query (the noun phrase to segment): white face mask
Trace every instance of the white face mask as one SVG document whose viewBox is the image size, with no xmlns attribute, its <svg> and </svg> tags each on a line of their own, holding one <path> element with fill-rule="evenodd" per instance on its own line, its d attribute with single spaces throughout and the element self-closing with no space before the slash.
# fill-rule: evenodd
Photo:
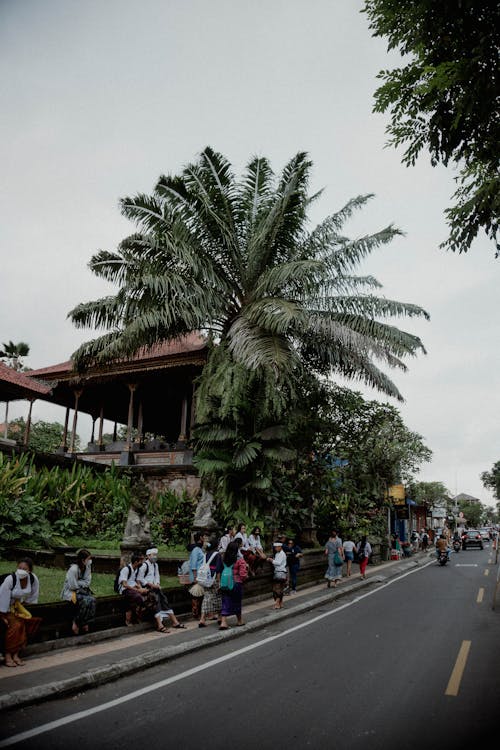
<svg viewBox="0 0 500 750">
<path fill-rule="evenodd" d="M 157 561 L 157 556 L 155 555 L 151 555 L 149 559 L 150 559 L 150 561 L 154 563 L 155 562 Z"/>
<path fill-rule="evenodd" d="M 86 562 L 86 567 L 90 569 L 92 565 L 92 560 L 90 560 Z"/>
</svg>

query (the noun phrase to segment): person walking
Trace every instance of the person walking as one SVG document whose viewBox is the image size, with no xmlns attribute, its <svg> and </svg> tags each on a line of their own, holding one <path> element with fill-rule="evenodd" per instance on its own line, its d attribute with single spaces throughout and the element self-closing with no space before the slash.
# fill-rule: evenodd
<svg viewBox="0 0 500 750">
<path fill-rule="evenodd" d="M 13 668 L 23 666 L 25 662 L 20 658 L 20 653 L 26 646 L 29 637 L 35 634 L 43 619 L 39 617 L 32 617 L 31 613 L 25 608 L 23 604 L 37 604 L 39 595 L 39 582 L 37 577 L 33 572 L 33 563 L 31 558 L 22 558 L 18 563 L 16 571 L 6 575 L 0 586 L 0 618 L 6 627 L 5 638 L 5 666 Z"/>
<path fill-rule="evenodd" d="M 359 564 L 360 568 L 360 577 L 365 580 L 366 577 L 366 569 L 370 555 L 372 554 L 372 548 L 370 544 L 367 540 L 366 534 L 361 539 L 361 541 L 357 544 L 356 549 Z"/>
<path fill-rule="evenodd" d="M 344 558 L 346 562 L 346 574 L 348 577 L 351 576 L 352 568 L 352 563 L 354 559 L 354 552 L 356 545 L 352 540 L 348 540 L 343 542 Z"/>
<path fill-rule="evenodd" d="M 92 560 L 91 553 L 86 549 L 81 549 L 77 551 L 76 562 L 71 564 L 67 572 L 61 593 L 61 599 L 69 602 L 72 606 L 72 624 L 71 628 L 74 635 L 79 635 L 81 631 L 86 634 L 89 629 L 89 624 L 95 619 L 96 599 L 91 590 L 91 572 Z"/>
<path fill-rule="evenodd" d="M 242 619 L 242 607 L 243 587 L 248 575 L 248 567 L 243 557 L 239 555 L 240 540 L 229 542 L 223 557 L 223 564 L 224 568 L 221 577 L 221 588 L 222 598 L 221 617 L 219 630 L 228 630 L 227 617 L 235 615 L 237 619 L 237 626 L 245 625 Z M 229 583 L 225 587 L 225 574 L 230 568 Z"/>
<path fill-rule="evenodd" d="M 197 581 L 197 570 L 205 561 L 205 555 L 203 551 L 203 547 L 205 542 L 205 535 L 197 531 L 194 535 L 194 544 L 189 556 L 189 575 L 191 586 L 189 589 L 193 617 L 198 621 L 201 616 L 201 610 L 204 593 L 204 589 Z"/>
<path fill-rule="evenodd" d="M 287 558 L 283 548 L 283 543 L 277 539 L 273 544 L 274 557 L 267 557 L 268 561 L 274 566 L 273 579 L 273 587 L 274 609 L 281 609 L 283 605 L 283 597 L 285 586 L 287 579 Z"/>
<path fill-rule="evenodd" d="M 328 567 L 325 576 L 328 588 L 337 586 L 337 582 L 342 578 L 342 568 L 344 561 L 344 557 L 342 540 L 338 536 L 336 530 L 332 530 L 329 538 L 325 546 L 325 554 L 328 560 Z"/>
<path fill-rule="evenodd" d="M 297 540 L 289 538 L 287 544 L 287 552 L 286 550 L 287 563 L 289 571 L 289 585 L 290 593 L 295 594 L 297 587 L 297 575 L 300 568 L 300 560 L 303 556 L 301 547 L 297 544 Z"/>
<path fill-rule="evenodd" d="M 208 585 L 202 584 L 204 589 L 204 593 L 201 610 L 201 614 L 198 626 L 200 628 L 206 627 L 206 620 L 218 620 L 221 625 L 221 616 L 222 600 L 220 590 L 220 577 L 223 567 L 222 558 L 217 546 L 212 550 L 209 543 L 205 558 L 210 570 L 212 582 Z"/>
<path fill-rule="evenodd" d="M 424 552 L 426 552 L 428 548 L 429 542 L 429 536 L 425 528 L 422 531 L 420 540 L 421 550 Z"/>
</svg>

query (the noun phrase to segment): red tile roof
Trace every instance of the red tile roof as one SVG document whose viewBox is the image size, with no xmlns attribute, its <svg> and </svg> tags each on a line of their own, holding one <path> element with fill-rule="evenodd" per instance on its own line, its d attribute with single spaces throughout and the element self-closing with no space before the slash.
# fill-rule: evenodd
<svg viewBox="0 0 500 750">
<path fill-rule="evenodd" d="M 181 338 L 163 342 L 148 348 L 141 348 L 136 354 L 131 356 L 128 360 L 114 360 L 108 364 L 113 365 L 119 362 L 142 362 L 146 363 L 172 356 L 192 353 L 203 350 L 206 346 L 206 340 L 196 333 L 192 333 Z M 51 376 L 59 374 L 64 375 L 73 371 L 73 361 L 71 360 L 65 362 L 47 367 L 29 371 L 29 375 L 38 377 Z"/>
<path fill-rule="evenodd" d="M 32 396 L 48 395 L 51 391 L 50 386 L 39 382 L 26 373 L 17 371 L 1 362 L 0 363 L 0 400 L 12 400 L 18 398 L 26 398 Z"/>
</svg>

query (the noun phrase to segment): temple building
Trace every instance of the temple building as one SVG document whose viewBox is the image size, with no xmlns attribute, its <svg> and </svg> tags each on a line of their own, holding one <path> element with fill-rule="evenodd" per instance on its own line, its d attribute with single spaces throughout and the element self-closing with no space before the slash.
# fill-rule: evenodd
<svg viewBox="0 0 500 750">
<path fill-rule="evenodd" d="M 0 436 L 0 441 L 4 446 L 15 445 L 16 441 L 8 440 L 9 405 L 12 401 L 23 400 L 27 400 L 29 404 L 24 435 L 20 437 L 24 445 L 28 444 L 30 434 L 32 409 L 35 400 L 41 398 L 48 398 L 51 393 L 51 387 L 45 383 L 39 382 L 36 378 L 29 376 L 25 373 L 8 366 L 0 361 L 0 401 L 5 402 L 5 415 Z"/>
<path fill-rule="evenodd" d="M 76 371 L 71 360 L 60 364 L 29 371 L 28 376 L 42 382 L 51 390 L 39 397 L 66 408 L 63 439 L 58 452 L 87 461 L 140 468 L 167 466 L 192 466 L 192 452 L 186 448 L 194 418 L 194 391 L 196 377 L 200 374 L 207 357 L 207 345 L 205 340 L 196 333 L 140 351 L 130 358 L 91 367 L 82 372 Z M 78 415 L 83 412 L 92 417 L 92 433 L 86 451 L 75 452 L 74 437 L 77 431 Z M 113 435 L 106 441 L 103 427 L 105 419 L 114 423 Z M 125 426 L 119 433 L 119 425 Z M 68 441 L 70 430 L 73 437 Z"/>
</svg>

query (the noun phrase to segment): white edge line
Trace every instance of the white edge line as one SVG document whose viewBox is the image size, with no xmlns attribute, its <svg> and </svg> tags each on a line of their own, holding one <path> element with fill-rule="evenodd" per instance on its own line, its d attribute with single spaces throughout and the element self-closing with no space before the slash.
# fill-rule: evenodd
<svg viewBox="0 0 500 750">
<path fill-rule="evenodd" d="M 434 559 L 393 579 L 364 594 L 358 595 L 355 599 L 288 629 L 277 634 L 266 638 L 225 655 L 196 666 L 190 669 L 100 705 L 63 717 L 10 737 L 0 742 L 0 748 L 10 746 L 60 727 L 69 724 L 110 709 L 139 697 L 167 686 L 256 649 L 262 646 L 296 632 L 359 602 L 363 599 L 373 595 L 396 582 L 435 563 Z M 223 641 L 216 645 L 224 645 Z"/>
</svg>

